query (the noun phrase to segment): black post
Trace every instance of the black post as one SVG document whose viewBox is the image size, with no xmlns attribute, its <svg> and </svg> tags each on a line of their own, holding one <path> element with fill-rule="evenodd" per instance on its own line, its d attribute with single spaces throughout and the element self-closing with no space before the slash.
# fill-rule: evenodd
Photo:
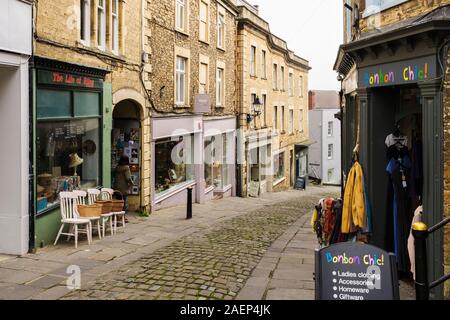
<svg viewBox="0 0 450 320">
<path fill-rule="evenodd" d="M 192 219 L 192 194 L 193 188 L 191 187 L 190 186 L 187 190 L 187 220 Z"/>
<path fill-rule="evenodd" d="M 423 223 L 415 223 L 412 227 L 413 231 L 412 231 L 415 241 L 415 269 L 416 277 L 415 281 L 416 295 L 416 300 L 429 300 L 429 293 L 428 270 L 427 260 L 426 243 L 428 235 L 428 227 Z"/>
<path fill-rule="evenodd" d="M 341 180 L 341 198 L 343 201 L 344 197 L 344 176 L 343 172 L 344 168 L 344 160 L 343 162 L 344 156 L 344 144 L 343 129 L 344 125 L 343 102 L 343 94 L 344 96 L 343 87 L 343 78 L 342 80 L 338 79 L 341 83 L 341 89 L 339 93 L 339 99 L 340 119 L 340 136 L 341 160 L 341 168 L 340 172 Z"/>
</svg>

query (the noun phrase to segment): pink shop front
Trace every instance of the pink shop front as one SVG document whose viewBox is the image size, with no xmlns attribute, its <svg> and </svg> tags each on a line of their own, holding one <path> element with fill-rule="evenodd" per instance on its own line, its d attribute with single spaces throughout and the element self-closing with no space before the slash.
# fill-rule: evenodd
<svg viewBox="0 0 450 320">
<path fill-rule="evenodd" d="M 152 189 L 152 206 L 153 210 L 186 204 L 188 188 L 193 187 L 193 201 L 199 203 L 236 195 L 235 166 L 236 134 L 236 120 L 234 116 L 226 117 L 207 117 L 200 115 L 186 116 L 174 116 L 154 117 L 152 121 Z"/>
</svg>

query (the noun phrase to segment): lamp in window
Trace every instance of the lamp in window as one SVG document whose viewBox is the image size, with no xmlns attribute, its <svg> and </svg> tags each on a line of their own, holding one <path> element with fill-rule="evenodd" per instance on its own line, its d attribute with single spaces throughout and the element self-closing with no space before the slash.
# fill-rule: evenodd
<svg viewBox="0 0 450 320">
<path fill-rule="evenodd" d="M 81 159 L 77 153 L 72 153 L 74 154 L 70 154 L 69 157 L 70 162 L 69 164 L 69 168 L 73 168 L 74 170 L 74 176 L 77 176 L 77 167 L 83 164 L 84 160 L 82 158 Z"/>
<path fill-rule="evenodd" d="M 247 114 L 247 121 L 250 122 L 256 117 L 260 116 L 262 112 L 262 104 L 260 101 L 259 97 L 255 95 L 254 101 L 252 103 L 252 112 L 251 114 Z"/>
</svg>

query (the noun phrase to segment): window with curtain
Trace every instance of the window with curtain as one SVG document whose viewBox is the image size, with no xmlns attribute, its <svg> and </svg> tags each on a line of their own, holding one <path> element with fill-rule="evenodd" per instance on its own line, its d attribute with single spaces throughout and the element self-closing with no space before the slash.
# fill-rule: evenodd
<svg viewBox="0 0 450 320">
<path fill-rule="evenodd" d="M 176 61 L 176 104 L 179 105 L 185 105 L 186 103 L 186 72 L 187 58 L 183 57 L 177 56 Z"/>
</svg>

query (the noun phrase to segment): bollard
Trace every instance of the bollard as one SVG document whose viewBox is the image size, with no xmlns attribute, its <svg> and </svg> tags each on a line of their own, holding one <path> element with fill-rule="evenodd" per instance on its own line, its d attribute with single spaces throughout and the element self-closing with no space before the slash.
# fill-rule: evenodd
<svg viewBox="0 0 450 320">
<path fill-rule="evenodd" d="M 190 186 L 187 190 L 187 220 L 192 219 L 192 194 L 193 188 L 191 187 Z"/>
<path fill-rule="evenodd" d="M 426 224 L 419 222 L 412 225 L 412 231 L 415 241 L 415 271 L 416 277 L 415 282 L 416 296 L 416 300 L 429 300 L 429 292 L 428 271 L 427 258 L 426 247 L 426 243 L 428 235 L 428 228 Z"/>
</svg>

